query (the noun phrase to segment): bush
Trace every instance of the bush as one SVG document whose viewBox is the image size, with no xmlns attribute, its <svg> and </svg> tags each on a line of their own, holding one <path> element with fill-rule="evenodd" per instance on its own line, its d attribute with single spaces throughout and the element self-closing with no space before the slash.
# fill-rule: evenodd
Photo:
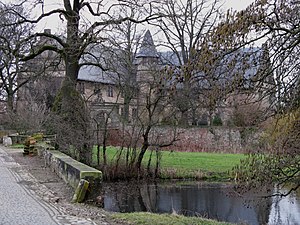
<svg viewBox="0 0 300 225">
<path fill-rule="evenodd" d="M 33 134 L 32 137 L 37 141 L 42 141 L 44 136 L 43 133 L 35 133 L 37 134 Z"/>
<path fill-rule="evenodd" d="M 216 116 L 213 118 L 212 125 L 215 126 L 222 126 L 223 125 L 222 118 L 221 120 L 220 116 Z"/>
</svg>

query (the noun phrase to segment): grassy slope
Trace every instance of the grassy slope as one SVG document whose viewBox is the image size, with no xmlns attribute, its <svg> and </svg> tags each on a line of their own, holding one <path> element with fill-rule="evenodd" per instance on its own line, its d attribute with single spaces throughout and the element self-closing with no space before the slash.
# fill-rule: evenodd
<svg viewBox="0 0 300 225">
<path fill-rule="evenodd" d="M 173 225 L 230 225 L 230 223 L 223 222 L 219 222 L 212 220 L 205 219 L 197 217 L 185 217 L 180 215 L 158 214 L 147 213 L 141 212 L 143 213 L 116 213 L 111 216 L 114 219 L 121 222 L 125 222 L 129 224 L 140 225 L 168 225 L 172 224 Z"/>
<path fill-rule="evenodd" d="M 223 176 L 225 178 L 229 177 L 228 176 L 227 172 L 231 170 L 233 166 L 239 164 L 240 160 L 246 156 L 242 154 L 232 154 L 214 153 L 192 152 L 177 152 L 163 151 L 162 154 L 161 164 L 162 178 L 203 178 L 207 177 L 216 178 Z M 107 152 L 108 160 L 111 161 L 113 160 L 118 151 L 118 148 L 112 147 L 108 147 Z M 143 162 L 146 165 L 150 155 L 149 150 L 145 155 Z M 96 163 L 96 148 L 94 148 L 94 160 Z M 155 158 L 153 154 L 153 159 Z"/>
</svg>

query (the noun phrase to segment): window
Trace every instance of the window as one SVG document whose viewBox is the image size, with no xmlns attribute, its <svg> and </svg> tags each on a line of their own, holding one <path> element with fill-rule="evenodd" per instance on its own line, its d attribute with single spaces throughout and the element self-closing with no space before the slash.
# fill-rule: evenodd
<svg viewBox="0 0 300 225">
<path fill-rule="evenodd" d="M 96 96 L 95 101 L 98 102 L 104 102 L 103 98 L 102 97 L 102 93 L 103 92 L 99 91 L 95 94 Z"/>
<path fill-rule="evenodd" d="M 113 87 L 112 86 L 108 86 L 107 91 L 107 96 L 109 97 L 113 97 Z"/>
<path fill-rule="evenodd" d="M 78 91 L 82 94 L 84 94 L 85 90 L 84 83 L 83 82 L 79 82 L 78 87 Z"/>
<path fill-rule="evenodd" d="M 121 98 L 124 98 L 125 94 L 124 96 L 124 91 L 123 88 L 120 92 Z"/>
<path fill-rule="evenodd" d="M 95 84 L 94 87 L 94 94 L 99 94 L 97 93 L 101 92 L 101 89 L 99 84 Z"/>
<path fill-rule="evenodd" d="M 102 111 L 100 111 L 98 115 L 99 118 L 101 119 L 105 119 L 105 113 Z"/>
<path fill-rule="evenodd" d="M 138 113 L 136 108 L 133 108 L 132 111 L 132 119 L 134 120 L 138 117 Z"/>
<path fill-rule="evenodd" d="M 134 88 L 132 92 L 133 94 L 133 98 L 138 98 L 139 90 L 136 88 Z"/>
<path fill-rule="evenodd" d="M 104 124 L 105 122 L 105 116 L 106 118 L 105 112 L 101 111 L 97 114 L 96 118 L 96 122 L 99 124 Z"/>
<path fill-rule="evenodd" d="M 200 126 L 206 126 L 210 123 L 208 123 L 208 119 L 209 119 L 207 114 L 205 113 L 203 114 L 202 114 L 201 118 L 198 122 L 197 125 Z"/>
<path fill-rule="evenodd" d="M 100 86 L 101 85 L 96 84 L 94 87 L 94 91 L 95 101 L 98 102 L 103 102 L 102 93 Z"/>
<path fill-rule="evenodd" d="M 120 109 L 120 113 L 121 117 L 122 117 L 126 116 L 124 114 L 124 108 L 122 106 Z"/>
</svg>

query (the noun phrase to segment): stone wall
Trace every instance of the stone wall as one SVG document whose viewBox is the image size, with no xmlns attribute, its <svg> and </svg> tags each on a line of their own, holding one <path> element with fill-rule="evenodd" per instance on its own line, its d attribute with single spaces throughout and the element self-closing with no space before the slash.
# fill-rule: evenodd
<svg viewBox="0 0 300 225">
<path fill-rule="evenodd" d="M 178 128 L 176 131 L 176 141 L 170 146 L 163 148 L 166 150 L 200 152 L 213 152 L 236 153 L 242 153 L 256 150 L 258 148 L 261 132 L 250 130 L 245 133 L 245 129 L 222 127 L 208 127 L 202 128 L 196 127 L 198 128 Z M 174 129 L 170 127 L 157 127 L 152 130 L 150 137 L 150 143 L 161 143 L 166 144 L 171 141 L 174 135 Z M 118 146 L 125 146 L 129 145 L 131 135 L 128 135 L 132 132 L 129 132 L 130 128 L 128 126 L 126 134 L 124 138 L 121 131 L 116 129 L 109 132 L 108 143 L 109 145 Z M 141 145 L 141 139 L 137 142 Z"/>
<path fill-rule="evenodd" d="M 74 189 L 77 187 L 80 180 L 83 179 L 87 180 L 91 185 L 91 187 L 95 186 L 102 181 L 102 172 L 86 165 L 77 161 L 66 155 L 56 150 L 48 150 L 47 146 L 39 145 L 38 148 L 38 154 L 44 158 L 45 164 L 51 168 L 54 172 L 66 182 L 70 184 Z"/>
<path fill-rule="evenodd" d="M 178 141 L 174 143 L 174 150 L 178 151 L 207 152 L 240 152 L 242 149 L 240 132 L 238 130 L 217 128 L 210 127 L 212 128 L 201 128 L 181 129 L 179 130 Z"/>
</svg>

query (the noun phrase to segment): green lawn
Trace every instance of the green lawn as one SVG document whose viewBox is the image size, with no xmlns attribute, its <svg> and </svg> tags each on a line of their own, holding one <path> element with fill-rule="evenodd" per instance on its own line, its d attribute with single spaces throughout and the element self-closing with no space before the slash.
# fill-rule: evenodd
<svg viewBox="0 0 300 225">
<path fill-rule="evenodd" d="M 223 178 L 225 179 L 230 178 L 228 172 L 236 165 L 240 163 L 240 160 L 246 157 L 244 154 L 232 154 L 214 153 L 192 152 L 178 152 L 162 151 L 161 168 L 161 178 L 197 178 L 202 179 L 206 178 L 217 179 L 217 180 Z M 110 162 L 114 161 L 115 157 L 120 149 L 115 147 L 107 147 L 107 153 L 108 161 Z M 150 156 L 150 151 L 147 151 L 142 164 L 146 165 L 148 160 Z M 96 148 L 94 148 L 94 162 L 96 162 Z M 124 151 L 123 149 L 122 159 L 123 161 L 125 157 Z M 155 158 L 153 154 L 153 160 Z"/>
<path fill-rule="evenodd" d="M 191 170 L 200 169 L 209 171 L 214 172 L 225 172 L 232 168 L 232 166 L 238 164 L 240 160 L 245 155 L 239 154 L 230 154 L 216 153 L 194 152 L 163 152 L 162 166 L 166 168 L 183 168 Z"/>
</svg>

